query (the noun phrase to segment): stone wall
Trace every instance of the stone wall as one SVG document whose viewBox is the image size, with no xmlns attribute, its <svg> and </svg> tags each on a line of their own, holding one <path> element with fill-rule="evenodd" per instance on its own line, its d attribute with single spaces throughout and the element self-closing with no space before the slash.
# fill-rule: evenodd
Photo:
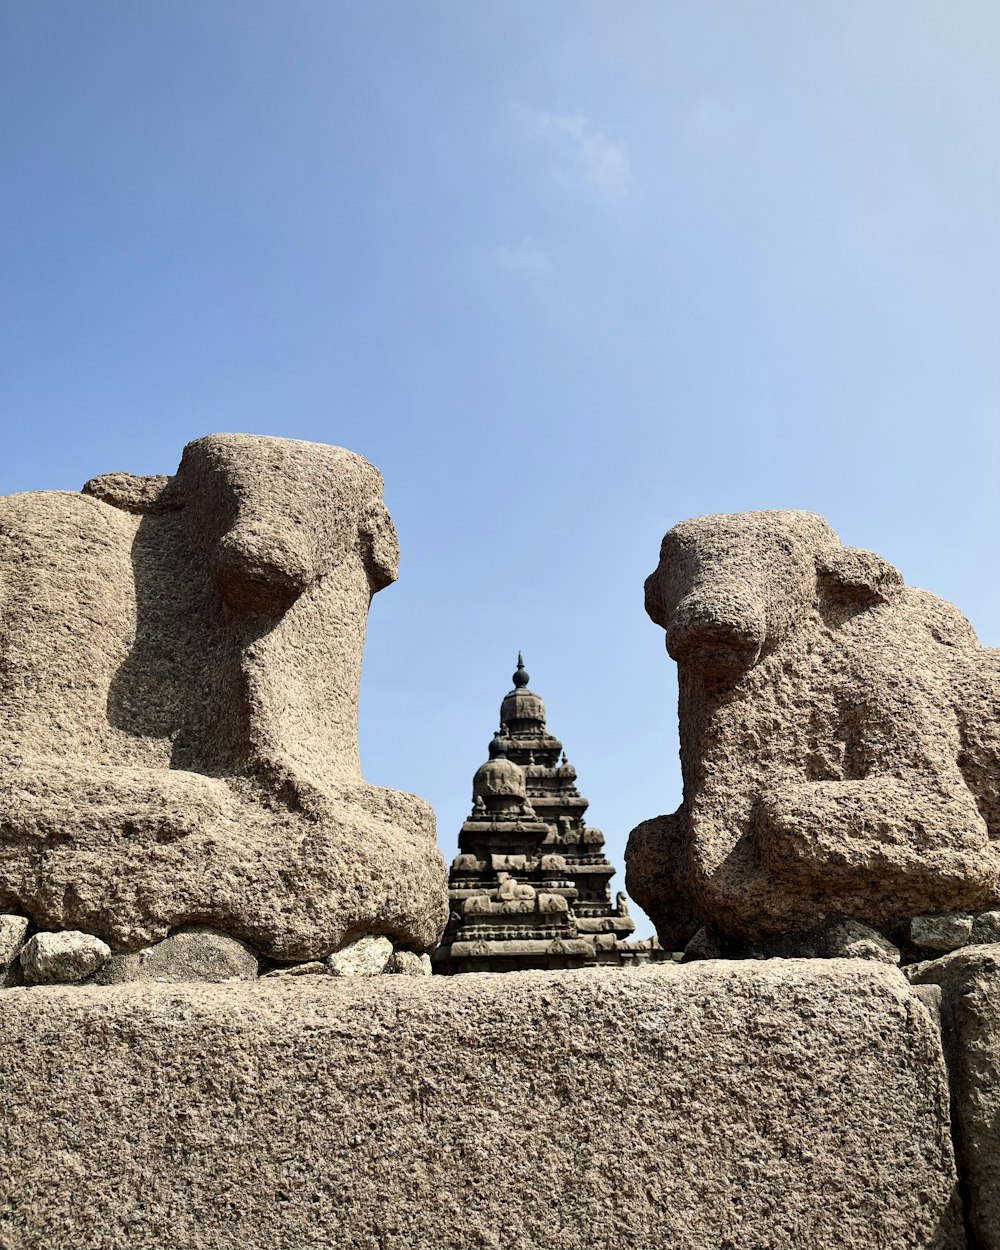
<svg viewBox="0 0 1000 1250">
<path fill-rule="evenodd" d="M 935 1019 L 896 970 L 862 961 L 772 961 L 439 978 L 297 978 L 216 985 L 14 988 L 0 994 L 0 1095 L 4 1110 L 0 1244 L 5 1250 L 214 1250 L 251 1246 L 255 1250 L 479 1250 L 823 1250 L 842 1246 L 903 1250 L 955 1250 L 963 1244 L 948 1119 L 947 1086 Z"/>
<path fill-rule="evenodd" d="M 972 947 L 907 969 L 908 977 L 915 985 L 940 989 L 946 1053 L 951 1071 L 955 1140 L 964 1182 L 966 1204 L 970 1228 L 970 1244 L 978 1250 L 1000 1250 L 1000 945 Z"/>
<path fill-rule="evenodd" d="M 41 492 L 0 501 L 0 1145 L 0 1250 L 939 1250 L 1000 1250 L 1000 946 L 977 945 L 1000 936 L 1000 654 L 982 648 L 957 609 L 911 587 L 878 555 L 843 547 L 820 517 L 792 512 L 699 518 L 668 533 L 646 599 L 679 666 L 684 803 L 632 831 L 628 881 L 684 964 L 447 978 L 427 976 L 448 903 L 428 804 L 362 781 L 355 734 L 360 665 L 369 600 L 396 575 L 397 546 L 376 469 L 344 449 L 226 434 L 189 444 L 173 478 L 107 474 L 78 494 Z"/>
</svg>

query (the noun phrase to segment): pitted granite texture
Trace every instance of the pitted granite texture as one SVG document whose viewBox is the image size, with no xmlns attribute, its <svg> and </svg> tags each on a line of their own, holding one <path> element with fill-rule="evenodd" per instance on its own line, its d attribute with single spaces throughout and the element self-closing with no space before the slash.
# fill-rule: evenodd
<svg viewBox="0 0 1000 1250">
<path fill-rule="evenodd" d="M 42 930 L 79 929 L 104 939 L 116 953 L 136 951 L 187 925 L 211 925 L 249 943 L 264 957 L 287 961 L 325 958 L 347 939 L 377 932 L 418 951 L 433 947 L 447 917 L 446 880 L 430 807 L 418 798 L 368 785 L 361 778 L 357 740 L 358 687 L 367 613 L 372 595 L 396 577 L 398 549 L 376 469 L 344 449 L 290 440 L 223 434 L 189 443 L 174 478 L 111 474 L 88 483 L 83 493 L 35 492 L 0 499 L 0 653 L 0 911 L 24 913 Z"/>
<path fill-rule="evenodd" d="M 259 972 L 259 962 L 255 954 L 243 943 L 229 935 L 201 927 L 179 930 L 156 945 L 134 953 L 114 955 L 97 972 L 94 979 L 99 984 L 110 985 L 133 981 L 206 982 L 255 979 Z"/>
<path fill-rule="evenodd" d="M 40 932 L 31 937 L 20 952 L 19 959 L 25 983 L 31 985 L 57 984 L 81 982 L 102 967 L 110 954 L 110 948 L 98 938 L 76 931 Z"/>
<path fill-rule="evenodd" d="M 946 1049 L 952 1076 L 952 1100 L 956 1137 L 976 1250 L 1000 1250 L 1000 945 L 970 947 L 906 969 L 915 987 L 940 987 Z"/>
<path fill-rule="evenodd" d="M 0 973 L 6 971 L 17 959 L 26 939 L 29 926 L 28 918 L 18 915 L 0 914 Z"/>
<path fill-rule="evenodd" d="M 5 1250 L 329 1250 L 479 1250 L 821 1250 L 856 1246 L 892 1250 L 957 1250 L 961 1246 L 944 1069 L 936 1024 L 896 970 L 863 961 L 731 962 L 618 970 L 345 980 L 310 975 L 202 986 L 144 985 L 6 991 L 0 998 L 0 1246 Z"/>
<path fill-rule="evenodd" d="M 922 590 L 906 587 L 898 571 L 872 552 L 845 547 L 821 517 L 805 512 L 777 511 L 703 517 L 677 525 L 663 540 L 658 568 L 646 581 L 646 611 L 665 631 L 668 650 L 678 666 L 683 803 L 677 812 L 648 820 L 632 831 L 627 852 L 629 892 L 652 916 L 663 944 L 679 948 L 705 923 L 742 939 L 806 930 L 841 917 L 864 922 L 889 935 L 904 934 L 912 917 L 925 913 L 978 912 L 997 904 L 1000 874 L 1000 651 L 982 648 L 969 624 L 954 606 Z"/>
</svg>

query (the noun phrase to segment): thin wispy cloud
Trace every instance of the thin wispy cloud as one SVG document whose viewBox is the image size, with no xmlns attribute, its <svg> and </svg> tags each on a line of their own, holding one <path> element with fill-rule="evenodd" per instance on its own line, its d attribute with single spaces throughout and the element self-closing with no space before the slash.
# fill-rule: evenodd
<svg viewBox="0 0 1000 1250">
<path fill-rule="evenodd" d="M 619 199 L 630 190 L 632 182 L 631 162 L 624 142 L 610 137 L 583 114 L 559 114 L 516 106 L 513 113 L 521 126 L 535 141 L 546 144 L 550 152 L 552 176 L 566 186 L 585 187 L 603 199 Z"/>
</svg>

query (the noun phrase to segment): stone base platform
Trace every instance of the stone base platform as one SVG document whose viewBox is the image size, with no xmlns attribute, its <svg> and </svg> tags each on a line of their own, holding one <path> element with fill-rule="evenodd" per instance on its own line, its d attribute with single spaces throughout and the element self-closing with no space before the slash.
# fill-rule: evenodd
<svg viewBox="0 0 1000 1250">
<path fill-rule="evenodd" d="M 13 989 L 0 992 L 0 1248 L 11 1250 L 593 1250 L 872 1250 L 952 1250 L 963 1245 L 949 1127 L 946 1077 L 935 1020 L 895 969 L 859 961 L 776 961 L 563 972 L 350 981 L 309 977 L 222 984 Z"/>
</svg>

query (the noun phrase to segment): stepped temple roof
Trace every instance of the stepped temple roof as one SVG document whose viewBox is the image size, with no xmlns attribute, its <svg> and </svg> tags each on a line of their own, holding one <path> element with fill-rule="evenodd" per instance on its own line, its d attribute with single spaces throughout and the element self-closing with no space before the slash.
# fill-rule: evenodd
<svg viewBox="0 0 1000 1250">
<path fill-rule="evenodd" d="M 576 787 L 576 770 L 567 760 L 562 743 L 547 730 L 545 702 L 531 688 L 520 652 L 512 688 L 501 703 L 500 727 L 489 746 L 489 757 L 473 778 L 473 809 L 459 832 L 459 851 L 448 876 L 451 916 L 446 934 L 434 957 L 436 971 L 446 973 L 568 968 L 600 964 L 634 964 L 664 957 L 656 941 L 628 941 L 635 927 L 623 892 L 611 904 L 610 881 L 616 871 L 604 853 L 604 837 L 601 830 L 587 826 L 584 816 L 589 804 Z"/>
</svg>

